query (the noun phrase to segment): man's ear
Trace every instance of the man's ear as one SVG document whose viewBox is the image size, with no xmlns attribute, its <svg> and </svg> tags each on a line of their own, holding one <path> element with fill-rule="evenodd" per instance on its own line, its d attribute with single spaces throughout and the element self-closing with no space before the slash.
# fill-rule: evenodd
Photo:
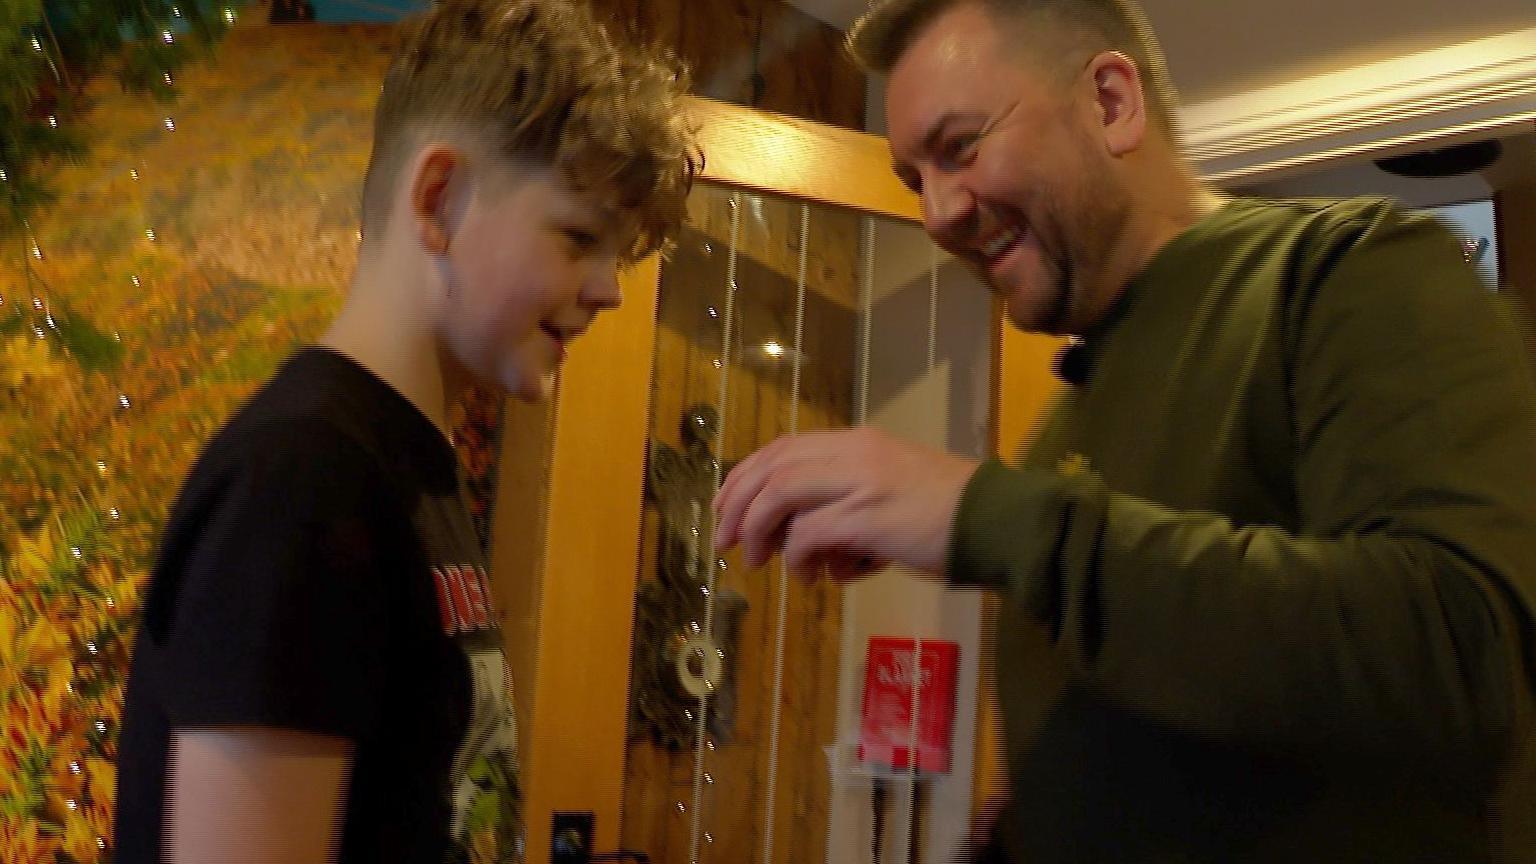
<svg viewBox="0 0 1536 864">
<path fill-rule="evenodd" d="M 445 255 L 451 244 L 452 237 L 450 209 L 452 194 L 462 183 L 466 165 L 463 153 L 445 144 L 429 144 L 418 154 L 410 180 L 410 205 L 412 221 L 422 245 L 430 254 Z"/>
<path fill-rule="evenodd" d="M 1134 61 L 1120 52 L 1107 51 L 1093 57 L 1085 72 L 1091 83 L 1100 129 L 1106 149 L 1114 157 L 1124 156 L 1140 148 L 1144 143 L 1147 130 L 1147 107 L 1141 75 Z"/>
</svg>

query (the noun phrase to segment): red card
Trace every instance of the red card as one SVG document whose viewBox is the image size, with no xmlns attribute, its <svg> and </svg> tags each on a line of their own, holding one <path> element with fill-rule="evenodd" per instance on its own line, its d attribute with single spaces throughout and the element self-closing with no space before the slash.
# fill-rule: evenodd
<svg viewBox="0 0 1536 864">
<path fill-rule="evenodd" d="M 865 763 L 896 770 L 909 770 L 914 746 L 917 752 L 916 767 L 920 772 L 947 773 L 951 767 L 959 645 L 951 641 L 923 640 L 918 675 L 916 741 L 912 741 L 913 676 L 914 639 L 872 636 L 869 645 L 858 757 Z"/>
</svg>

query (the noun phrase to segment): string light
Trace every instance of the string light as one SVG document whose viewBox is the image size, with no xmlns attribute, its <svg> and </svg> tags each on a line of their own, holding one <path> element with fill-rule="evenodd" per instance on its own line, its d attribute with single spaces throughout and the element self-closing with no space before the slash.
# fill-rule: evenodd
<svg viewBox="0 0 1536 864">
<path fill-rule="evenodd" d="M 136 181 L 140 179 L 140 175 L 137 169 L 130 169 L 129 173 L 132 180 Z"/>
<path fill-rule="evenodd" d="M 156 235 L 154 229 L 149 228 L 145 230 L 145 236 L 150 242 L 154 242 L 156 239 Z"/>
<path fill-rule="evenodd" d="M 48 115 L 47 120 L 51 128 L 57 128 L 59 124 L 56 115 Z"/>
<path fill-rule="evenodd" d="M 169 117 L 164 117 L 163 124 L 167 131 L 175 131 L 175 124 L 173 118 Z"/>
<path fill-rule="evenodd" d="M 39 53 L 43 53 L 43 47 L 39 39 L 33 36 L 30 41 L 35 52 Z"/>
<path fill-rule="evenodd" d="M 167 29 L 162 31 L 161 34 L 162 41 L 166 44 L 172 44 L 174 40 L 172 32 Z"/>
<path fill-rule="evenodd" d="M 226 7 L 223 11 L 224 20 L 228 24 L 233 25 L 236 20 L 236 14 L 233 8 Z"/>
</svg>

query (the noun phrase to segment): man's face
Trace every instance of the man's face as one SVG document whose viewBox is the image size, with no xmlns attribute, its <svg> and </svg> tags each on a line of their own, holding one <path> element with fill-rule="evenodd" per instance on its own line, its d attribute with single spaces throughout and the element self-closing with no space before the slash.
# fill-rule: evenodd
<svg viewBox="0 0 1536 864">
<path fill-rule="evenodd" d="M 443 261 L 448 292 L 438 318 L 439 340 L 450 356 L 472 378 L 530 402 L 544 395 L 569 343 L 586 330 L 598 312 L 616 307 L 620 301 L 612 220 L 567 183 L 547 172 L 536 172 L 505 183 L 476 184 Z"/>
<path fill-rule="evenodd" d="M 921 196 L 926 229 L 941 246 L 968 264 L 1004 300 L 1010 321 L 1023 330 L 1056 333 L 1082 332 L 1103 310 L 1088 293 L 1108 290 L 1096 284 L 1123 223 L 1124 195 L 1116 185 L 1111 160 L 1098 136 L 1091 80 L 1048 72 L 1005 44 L 1019 25 L 1001 25 L 975 4 L 962 4 L 946 11 L 923 29 L 892 69 L 886 98 L 890 143 L 897 174 Z"/>
</svg>

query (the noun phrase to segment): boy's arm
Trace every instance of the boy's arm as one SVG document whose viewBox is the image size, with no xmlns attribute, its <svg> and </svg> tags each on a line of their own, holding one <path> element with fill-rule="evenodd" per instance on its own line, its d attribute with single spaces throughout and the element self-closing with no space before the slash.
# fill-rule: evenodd
<svg viewBox="0 0 1536 864">
<path fill-rule="evenodd" d="M 224 727 L 174 731 L 169 758 L 165 832 L 167 860 L 172 864 L 200 864 L 213 861 L 244 864 L 334 864 L 339 852 L 345 795 L 352 764 L 353 742 L 340 737 L 267 727 Z"/>
</svg>

